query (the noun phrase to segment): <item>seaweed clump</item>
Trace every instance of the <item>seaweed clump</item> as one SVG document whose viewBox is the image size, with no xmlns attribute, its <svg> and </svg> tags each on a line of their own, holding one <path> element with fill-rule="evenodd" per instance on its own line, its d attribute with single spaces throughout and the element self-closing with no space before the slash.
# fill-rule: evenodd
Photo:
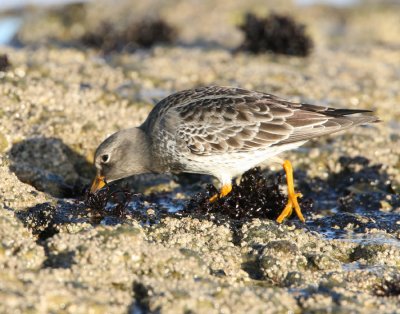
<svg viewBox="0 0 400 314">
<path fill-rule="evenodd" d="M 178 215 L 202 215 L 212 219 L 217 218 L 219 220 L 224 217 L 236 220 L 243 220 L 257 218 L 276 219 L 284 208 L 287 202 L 287 196 L 281 190 L 279 186 L 283 179 L 282 175 L 267 178 L 263 176 L 259 168 L 253 168 L 243 174 L 239 185 L 234 182 L 231 193 L 224 197 L 218 199 L 214 202 L 210 203 L 209 198 L 219 192 L 214 186 L 209 185 L 206 193 L 200 193 L 194 196 L 189 202 L 186 209 L 178 213 Z M 311 210 L 313 204 L 311 200 L 303 200 L 299 199 L 299 204 L 306 213 Z"/>
<path fill-rule="evenodd" d="M 149 48 L 158 43 L 173 43 L 176 39 L 177 33 L 176 29 L 169 25 L 167 22 L 160 18 L 145 18 L 143 20 L 129 24 L 125 29 L 119 30 L 113 25 L 107 22 L 103 22 L 96 31 L 88 32 L 81 37 L 81 42 L 85 45 L 99 49 L 105 53 L 109 53 L 113 51 L 134 51 L 139 48 Z"/>
<path fill-rule="evenodd" d="M 16 213 L 16 216 L 23 222 L 24 226 L 30 229 L 33 235 L 37 236 L 39 241 L 48 239 L 59 232 L 56 226 L 56 222 L 55 218 L 56 212 L 56 208 L 49 203 L 44 203 L 42 204 L 38 204 L 26 210 L 20 211 Z"/>
<path fill-rule="evenodd" d="M 7 54 L 0 54 L 0 71 L 6 71 L 10 68 L 11 64 L 10 62 Z"/>
<path fill-rule="evenodd" d="M 89 189 L 85 195 L 84 205 L 88 207 L 90 212 L 95 220 L 100 221 L 107 216 L 112 216 L 121 218 L 125 218 L 126 214 L 126 209 L 129 203 L 133 196 L 131 192 L 127 191 L 113 191 L 108 186 L 95 193 L 91 193 Z M 107 208 L 109 203 L 116 204 L 112 207 Z"/>
<path fill-rule="evenodd" d="M 305 57 L 310 54 L 313 46 L 313 40 L 305 33 L 305 25 L 299 23 L 289 16 L 274 14 L 272 14 L 265 18 L 260 18 L 251 13 L 248 13 L 243 24 L 239 26 L 239 29 L 243 31 L 245 36 L 243 43 L 239 46 L 238 50 L 248 51 L 255 53 L 273 52 L 273 53 Z"/>
</svg>

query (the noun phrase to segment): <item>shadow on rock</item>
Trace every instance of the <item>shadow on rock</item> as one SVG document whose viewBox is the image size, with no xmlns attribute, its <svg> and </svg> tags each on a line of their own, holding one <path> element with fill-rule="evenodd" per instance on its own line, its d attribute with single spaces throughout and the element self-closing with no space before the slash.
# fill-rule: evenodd
<svg viewBox="0 0 400 314">
<path fill-rule="evenodd" d="M 85 186 L 89 184 L 95 173 L 94 167 L 87 161 L 85 157 L 79 154 L 66 145 L 61 139 L 55 138 L 34 138 L 27 139 L 13 145 L 9 153 L 11 163 L 10 168 L 22 182 L 29 184 L 39 190 L 56 197 L 75 197 L 83 194 Z"/>
<path fill-rule="evenodd" d="M 390 178 L 382 164 L 373 164 L 366 158 L 358 156 L 354 158 L 342 157 L 339 161 L 343 169 L 338 174 L 331 176 L 327 183 L 336 188 L 334 189 L 342 194 L 339 200 L 340 210 L 352 212 L 359 209 L 368 210 L 384 209 L 385 211 L 389 211 L 395 207 L 400 206 L 400 200 L 393 187 Z"/>
<path fill-rule="evenodd" d="M 340 171 L 330 173 L 327 179 L 318 178 L 308 178 L 304 172 L 297 172 L 295 177 L 297 177 L 299 190 L 305 195 L 314 199 L 316 210 L 322 210 L 333 207 L 342 212 L 352 212 L 352 213 L 369 211 L 384 211 L 389 212 L 394 210 L 400 206 L 400 198 L 396 193 L 389 176 L 382 164 L 374 164 L 366 158 L 361 156 L 355 157 L 342 157 L 339 159 Z"/>
<path fill-rule="evenodd" d="M 304 173 L 300 173 L 300 190 L 306 195 L 314 199 L 316 210 L 330 209 L 335 214 L 320 218 L 311 222 L 310 226 L 317 226 L 321 230 L 332 232 L 339 236 L 342 231 L 350 226 L 352 231 L 359 233 L 374 228 L 386 231 L 390 233 L 397 232 L 400 228 L 397 222 L 399 218 L 400 200 L 400 195 L 396 193 L 395 188 L 384 166 L 380 164 L 374 164 L 366 158 L 361 156 L 355 157 L 342 157 L 339 159 L 340 169 L 338 172 L 330 174 L 326 181 L 320 178 L 315 178 L 308 180 L 304 178 Z"/>
</svg>

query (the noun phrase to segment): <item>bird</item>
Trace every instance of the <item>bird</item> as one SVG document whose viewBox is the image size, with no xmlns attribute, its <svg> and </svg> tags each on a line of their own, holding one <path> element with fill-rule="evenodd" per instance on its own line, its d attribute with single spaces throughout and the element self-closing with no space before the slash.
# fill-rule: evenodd
<svg viewBox="0 0 400 314">
<path fill-rule="evenodd" d="M 289 101 L 268 93 L 249 90 L 237 87 L 205 86 L 176 92 L 158 102 L 140 126 L 120 130 L 104 140 L 95 151 L 94 162 L 96 169 L 96 175 L 89 192 L 94 193 L 109 183 L 133 175 L 147 173 L 193 173 L 210 175 L 218 179 L 221 185 L 219 193 L 211 197 L 208 201 L 213 202 L 228 195 L 232 189 L 232 180 L 250 169 L 275 159 L 283 152 L 297 148 L 311 139 L 351 128 L 355 126 L 380 121 L 377 117 L 370 114 L 371 110 L 355 109 L 337 109 L 329 107 Z M 292 165 L 289 160 L 284 160 L 282 164 L 286 174 L 288 201 L 276 221 L 281 223 L 292 214 L 293 209 L 301 221 L 306 222 L 297 199 L 303 195 L 295 191 Z"/>
</svg>

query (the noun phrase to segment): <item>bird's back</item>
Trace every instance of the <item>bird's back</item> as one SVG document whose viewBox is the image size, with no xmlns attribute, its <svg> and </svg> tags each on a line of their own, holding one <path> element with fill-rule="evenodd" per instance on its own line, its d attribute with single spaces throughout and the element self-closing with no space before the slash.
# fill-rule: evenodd
<svg viewBox="0 0 400 314">
<path fill-rule="evenodd" d="M 200 160 L 202 156 L 212 156 L 259 151 L 263 151 L 275 147 L 292 147 L 295 142 L 303 143 L 312 138 L 350 128 L 356 125 L 378 121 L 376 117 L 366 114 L 368 110 L 337 109 L 321 106 L 290 102 L 272 95 L 238 88 L 212 86 L 182 91 L 171 95 L 159 102 L 153 109 L 141 127 L 156 143 L 161 155 L 165 155 L 170 163 L 175 158 L 178 163 L 185 158 Z M 351 116 L 358 112 L 359 116 Z"/>
</svg>

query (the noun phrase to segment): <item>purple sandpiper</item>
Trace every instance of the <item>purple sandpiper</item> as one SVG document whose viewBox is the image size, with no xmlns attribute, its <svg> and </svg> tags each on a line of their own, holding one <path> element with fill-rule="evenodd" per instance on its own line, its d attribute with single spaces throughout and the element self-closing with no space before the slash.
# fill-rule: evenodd
<svg viewBox="0 0 400 314">
<path fill-rule="evenodd" d="M 91 187 L 92 194 L 107 183 L 140 173 L 178 173 L 182 172 L 212 175 L 221 182 L 221 192 L 209 199 L 213 201 L 230 193 L 232 186 L 232 179 L 250 169 L 273 159 L 282 152 L 296 148 L 313 138 L 347 129 L 359 125 L 378 121 L 377 117 L 366 114 L 369 110 L 338 109 L 301 103 L 291 102 L 270 94 L 231 87 L 210 86 L 181 91 L 167 97 L 158 103 L 141 126 L 119 131 L 107 138 L 97 149 L 95 155 L 95 165 L 98 173 Z M 286 160 L 282 162 L 286 173 L 288 190 L 288 203 L 276 221 L 281 222 L 290 215 L 294 209 L 299 219 L 305 222 L 297 199 L 302 194 L 294 192 L 293 171 L 290 161 Z"/>
</svg>

